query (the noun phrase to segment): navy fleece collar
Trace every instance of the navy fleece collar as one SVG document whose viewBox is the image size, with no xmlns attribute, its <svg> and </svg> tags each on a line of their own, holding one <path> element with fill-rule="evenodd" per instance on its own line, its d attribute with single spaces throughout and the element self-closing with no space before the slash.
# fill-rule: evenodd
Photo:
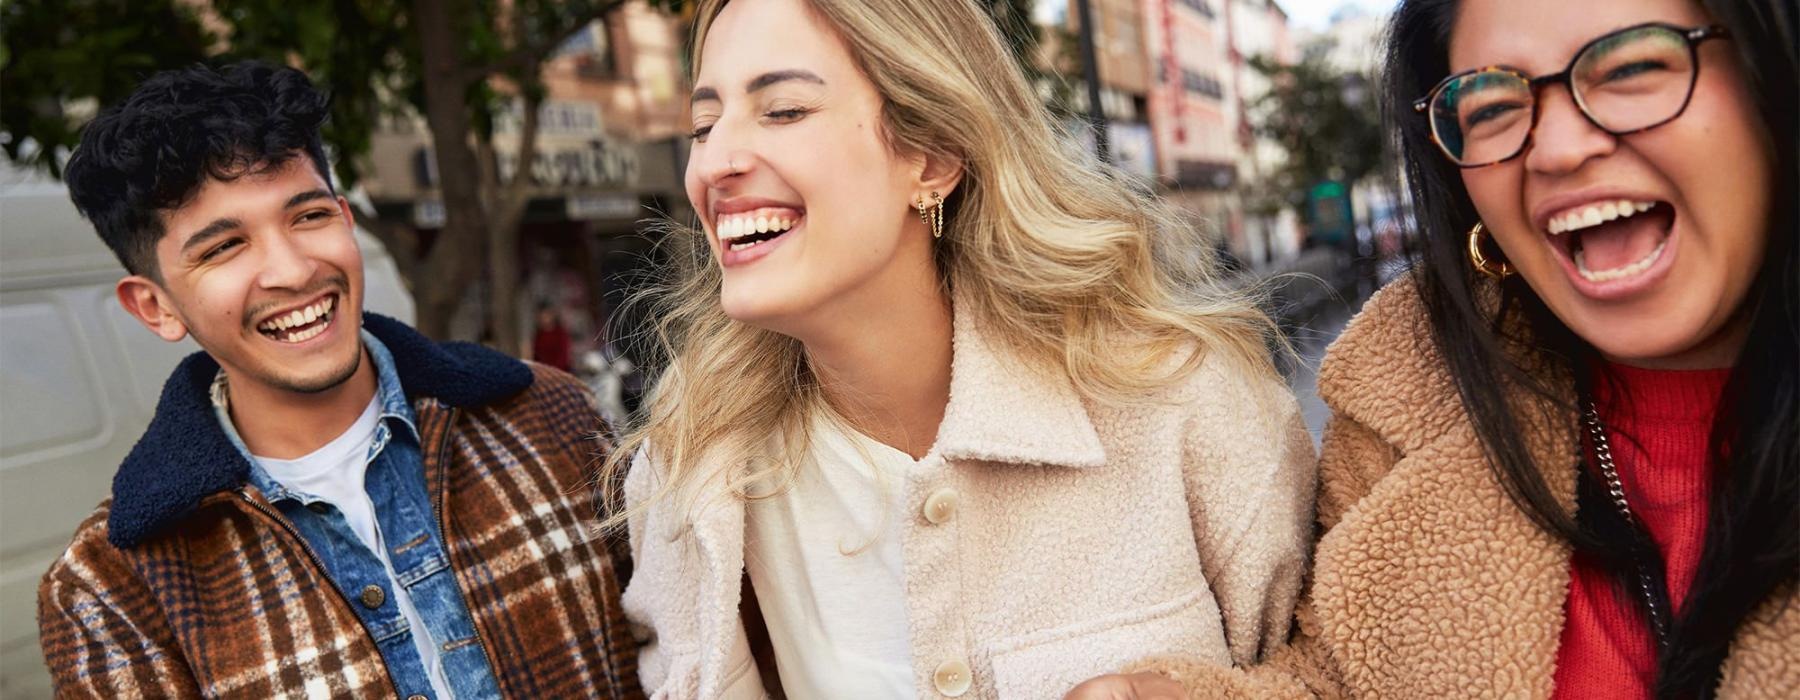
<svg viewBox="0 0 1800 700">
<path fill-rule="evenodd" d="M 248 479 L 250 466 L 215 418 L 209 392 L 220 365 L 203 351 L 186 357 L 167 381 L 153 421 L 121 465 L 113 481 L 113 501 L 108 523 L 110 541 L 117 547 L 130 547 L 191 512 L 203 497 L 242 486 Z M 524 363 L 488 348 L 466 342 L 436 343 L 396 320 L 365 311 L 362 326 L 384 344 L 392 355 L 401 385 L 410 399 L 432 397 L 457 408 L 484 406 L 522 391 L 532 383 L 533 375 Z"/>
</svg>

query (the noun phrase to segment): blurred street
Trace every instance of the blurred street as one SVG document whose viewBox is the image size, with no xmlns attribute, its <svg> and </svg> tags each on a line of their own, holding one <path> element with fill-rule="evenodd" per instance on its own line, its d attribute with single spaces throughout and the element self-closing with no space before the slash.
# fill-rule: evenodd
<svg viewBox="0 0 1800 700">
<path fill-rule="evenodd" d="M 1327 347 L 1343 330 L 1353 313 L 1348 300 L 1327 302 L 1305 326 L 1293 330 L 1291 339 L 1299 356 L 1298 366 L 1292 368 L 1288 376 L 1289 385 L 1293 390 L 1307 424 L 1318 447 L 1330 411 L 1318 395 L 1317 372 Z"/>
</svg>

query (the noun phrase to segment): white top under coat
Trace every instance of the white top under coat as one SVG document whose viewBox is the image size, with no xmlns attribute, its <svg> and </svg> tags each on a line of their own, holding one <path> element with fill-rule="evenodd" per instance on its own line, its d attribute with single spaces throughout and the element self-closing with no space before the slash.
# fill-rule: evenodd
<svg viewBox="0 0 1800 700">
<path fill-rule="evenodd" d="M 908 455 L 827 419 L 814 421 L 810 457 L 788 490 L 751 503 L 747 510 L 746 565 L 773 648 L 783 691 L 791 698 L 862 698 L 916 698 L 905 604 L 905 569 L 902 550 L 903 489 L 906 473 L 915 463 Z"/>
</svg>

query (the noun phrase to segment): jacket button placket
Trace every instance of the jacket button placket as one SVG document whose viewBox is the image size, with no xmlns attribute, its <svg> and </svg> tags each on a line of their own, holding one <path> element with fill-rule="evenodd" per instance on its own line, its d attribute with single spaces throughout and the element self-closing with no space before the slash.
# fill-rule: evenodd
<svg viewBox="0 0 1800 700">
<path fill-rule="evenodd" d="M 966 656 L 966 634 L 962 594 L 962 563 L 957 544 L 966 515 L 954 463 L 932 454 L 910 471 L 908 489 L 917 518 L 905 531 L 905 553 L 909 616 L 912 622 L 917 673 L 930 674 L 922 681 L 942 697 L 957 698 L 966 695 L 973 686 L 973 673 Z"/>
</svg>

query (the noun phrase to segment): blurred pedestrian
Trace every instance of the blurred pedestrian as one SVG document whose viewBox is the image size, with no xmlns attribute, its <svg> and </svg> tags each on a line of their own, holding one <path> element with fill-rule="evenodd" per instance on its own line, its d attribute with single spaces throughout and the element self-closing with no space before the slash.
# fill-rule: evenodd
<svg viewBox="0 0 1800 700">
<path fill-rule="evenodd" d="M 532 346 L 532 352 L 534 361 L 565 371 L 570 371 L 572 367 L 572 341 L 570 333 L 564 325 L 559 310 L 546 301 L 540 304 L 537 310 Z"/>
<path fill-rule="evenodd" d="M 333 189 L 320 134 L 327 98 L 295 69 L 248 63 L 159 73 L 87 126 L 66 170 L 71 198 L 130 273 L 117 284 L 118 301 L 148 330 L 173 343 L 191 335 L 203 350 L 184 360 L 167 383 L 149 428 L 117 470 L 112 496 L 84 522 L 39 586 L 39 639 L 59 698 L 323 697 L 342 698 L 635 697 L 635 645 L 620 615 L 617 572 L 627 564 L 593 533 L 600 513 L 586 468 L 601 445 L 589 438 L 600 424 L 582 385 L 569 375 L 470 344 L 437 344 L 396 320 L 363 312 L 363 266 L 349 206 Z"/>
<path fill-rule="evenodd" d="M 1067 148 L 990 18 L 968 0 L 708 0 L 697 7 L 688 193 L 705 229 L 684 232 L 693 248 L 662 323 L 671 362 L 650 395 L 644 423 L 621 443 L 636 456 L 624 488 L 636 569 L 625 596 L 630 618 L 651 633 L 641 676 L 650 692 L 671 697 L 1051 697 L 1138 658 L 1171 655 L 1217 665 L 1251 664 L 1286 637 L 1311 532 L 1314 454 L 1296 404 L 1268 360 L 1269 321 L 1193 256 L 1167 253 L 1204 242 L 1162 207 Z"/>
<path fill-rule="evenodd" d="M 1192 697 L 1800 698 L 1800 523 L 1800 368 L 1797 201 L 1795 14 L 1792 3 L 1773 0 L 1405 0 L 1393 17 L 1387 83 L 1421 226 L 1418 261 L 1408 278 L 1377 295 L 1331 350 L 1320 375 L 1321 393 L 1334 410 L 1321 457 L 1321 544 L 1299 635 L 1269 666 L 1247 673 L 1190 666 Z"/>
</svg>

